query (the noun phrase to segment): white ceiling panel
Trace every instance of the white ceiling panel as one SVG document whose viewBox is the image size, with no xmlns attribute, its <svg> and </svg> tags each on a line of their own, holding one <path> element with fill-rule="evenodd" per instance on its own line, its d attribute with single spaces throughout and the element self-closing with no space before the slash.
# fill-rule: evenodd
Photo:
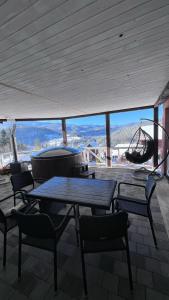
<svg viewBox="0 0 169 300">
<path fill-rule="evenodd" d="M 1 107 L 0 118 L 56 118 L 132 108 L 151 105 L 155 103 L 168 81 L 169 73 L 169 0 L 134 0 L 54 0 L 9 0 L 0 2 L 0 101 Z"/>
</svg>

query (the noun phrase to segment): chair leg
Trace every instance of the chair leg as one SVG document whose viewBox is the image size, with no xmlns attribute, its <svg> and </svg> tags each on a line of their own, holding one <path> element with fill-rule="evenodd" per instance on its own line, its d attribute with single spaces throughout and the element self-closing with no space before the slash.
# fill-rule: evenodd
<svg viewBox="0 0 169 300">
<path fill-rule="evenodd" d="M 119 210 L 118 200 L 114 199 L 113 204 L 114 202 L 113 209 L 114 211 L 111 212 L 113 213 L 116 209 L 117 213 Z"/>
<path fill-rule="evenodd" d="M 82 241 L 80 242 L 81 246 L 81 255 L 82 269 L 83 279 L 84 289 L 85 295 L 86 297 L 88 293 L 87 288 L 86 272 L 85 265 L 84 255 L 82 247 Z"/>
<path fill-rule="evenodd" d="M 22 256 L 22 245 L 21 238 L 21 234 L 19 231 L 19 238 L 18 253 L 18 280 L 22 279 L 21 278 L 21 270 Z"/>
<path fill-rule="evenodd" d="M 75 204 L 73 207 L 75 220 L 75 227 L 76 235 L 77 247 L 79 247 L 79 208 L 77 204 L 75 208 Z"/>
<path fill-rule="evenodd" d="M 129 277 L 130 289 L 133 290 L 133 282 L 132 277 L 131 262 L 130 257 L 129 246 L 128 241 L 128 237 L 127 235 L 125 239 L 126 241 L 126 253 L 127 257 L 128 271 Z"/>
<path fill-rule="evenodd" d="M 56 241 L 54 244 L 54 290 L 57 291 L 57 252 Z"/>
<path fill-rule="evenodd" d="M 148 216 L 149 220 L 152 233 L 155 246 L 157 249 L 157 242 L 154 229 L 153 224 L 153 220 L 151 212 L 149 210 Z"/>
<path fill-rule="evenodd" d="M 6 250 L 7 238 L 7 234 L 5 231 L 4 235 L 4 239 L 3 252 L 3 267 L 7 266 L 6 265 Z"/>
<path fill-rule="evenodd" d="M 16 206 L 16 197 L 14 193 L 14 206 Z"/>
</svg>

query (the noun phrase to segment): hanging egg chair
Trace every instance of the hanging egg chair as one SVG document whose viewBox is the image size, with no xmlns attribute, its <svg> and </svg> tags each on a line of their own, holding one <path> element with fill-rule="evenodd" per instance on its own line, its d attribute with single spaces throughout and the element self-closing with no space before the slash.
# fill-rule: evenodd
<svg viewBox="0 0 169 300">
<path fill-rule="evenodd" d="M 125 153 L 126 159 L 131 162 L 137 164 L 141 164 L 147 161 L 153 156 L 155 147 L 154 146 L 154 141 L 152 137 L 145 131 L 140 127 L 139 127 L 132 138 L 128 148 L 126 152 Z M 134 147 L 133 146 L 133 141 L 135 141 L 136 139 L 136 143 Z"/>
<path fill-rule="evenodd" d="M 150 159 L 154 155 L 155 151 L 155 143 L 153 138 L 145 131 L 140 126 L 134 134 L 127 150 L 125 153 L 126 159 L 131 162 L 136 164 L 140 164 L 144 163 Z M 158 164 L 152 171 L 150 171 L 144 168 L 144 167 L 138 170 L 135 170 L 135 174 L 141 172 L 145 173 L 146 174 L 156 176 L 156 179 L 161 179 L 163 176 L 157 172 L 156 171 L 167 159 L 169 155 L 169 150 L 167 150 L 165 155 L 162 160 Z M 154 121 L 150 119 L 140 119 L 145 121 L 149 121 L 158 127 L 160 127 L 163 131 L 167 140 L 168 140 L 169 143 L 169 136 L 165 128 L 157 122 Z M 145 179 L 137 177 L 138 176 L 132 176 L 136 179 L 141 180 L 145 180 Z M 135 140 L 135 145 L 133 148 L 133 144 Z"/>
</svg>

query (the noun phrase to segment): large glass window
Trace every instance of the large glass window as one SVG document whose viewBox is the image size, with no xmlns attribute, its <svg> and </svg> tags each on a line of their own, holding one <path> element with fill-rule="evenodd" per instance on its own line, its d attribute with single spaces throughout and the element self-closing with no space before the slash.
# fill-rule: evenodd
<svg viewBox="0 0 169 300">
<path fill-rule="evenodd" d="M 46 120 L 42 121 L 18 121 L 16 124 L 16 137 L 17 145 L 18 157 L 19 161 L 25 161 L 30 160 L 30 156 L 31 154 L 39 151 L 46 148 L 51 147 L 59 146 L 63 144 L 63 139 L 62 135 L 61 122 L 60 120 Z"/>
<path fill-rule="evenodd" d="M 105 165 L 106 161 L 106 149 L 105 126 L 105 115 L 99 115 L 95 116 L 86 117 L 67 119 L 66 121 L 68 146 L 82 149 L 84 157 L 84 160 L 88 162 L 90 164 L 94 164 Z"/>
<path fill-rule="evenodd" d="M 10 133 L 10 129 L 7 125 L 7 122 L 2 122 L 4 123 L 0 123 L 0 168 L 4 167 L 9 164 L 9 163 L 13 161 L 12 149 L 11 144 Z"/>
<path fill-rule="evenodd" d="M 158 162 L 161 162 L 163 154 L 163 140 L 162 142 L 163 134 L 164 134 L 162 128 L 160 127 L 158 127 L 158 151 L 159 149 L 158 158 Z M 159 121 L 159 125 L 160 123 L 163 127 L 163 104 L 162 104 L 160 105 L 159 106 L 159 117 L 158 115 Z"/>
<path fill-rule="evenodd" d="M 132 138 L 140 126 L 145 131 L 153 138 L 154 136 L 154 130 L 153 123 L 149 121 L 140 119 L 149 119 L 153 120 L 153 109 L 143 109 L 141 110 L 137 110 L 126 112 L 117 113 L 113 113 L 110 115 L 111 125 L 111 149 L 112 165 L 118 164 L 123 165 L 129 165 L 138 167 L 138 165 L 130 162 L 126 159 L 125 153 L 128 149 L 130 144 L 130 152 L 134 152 L 137 146 L 141 152 L 145 144 L 145 138 L 142 134 L 139 139 L 139 131 L 135 136 L 135 137 L 131 143 Z M 152 166 L 153 162 L 152 158 L 143 164 L 145 166 Z M 139 144 L 138 141 L 139 140 Z"/>
</svg>

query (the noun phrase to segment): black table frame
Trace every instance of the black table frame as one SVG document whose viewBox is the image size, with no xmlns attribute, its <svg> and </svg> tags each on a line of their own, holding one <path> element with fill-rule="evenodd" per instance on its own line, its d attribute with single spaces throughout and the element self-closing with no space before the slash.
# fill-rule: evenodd
<svg viewBox="0 0 169 300">
<path fill-rule="evenodd" d="M 114 180 L 90 179 L 75 178 L 65 177 L 53 177 L 45 182 L 27 194 L 28 197 L 38 199 L 45 200 L 49 200 L 61 202 L 69 204 L 78 204 L 79 206 L 92 207 L 104 209 L 110 209 L 111 202 L 113 198 L 117 182 Z"/>
<path fill-rule="evenodd" d="M 114 180 L 90 179 L 75 178 L 65 177 L 53 177 L 42 184 L 27 194 L 28 197 L 37 199 L 42 200 L 54 201 L 61 202 L 67 204 L 73 204 L 75 207 L 75 220 L 76 226 L 77 240 L 78 242 L 79 214 L 79 206 L 82 206 L 94 208 L 109 210 L 113 199 L 116 186 L 117 182 Z"/>
</svg>

